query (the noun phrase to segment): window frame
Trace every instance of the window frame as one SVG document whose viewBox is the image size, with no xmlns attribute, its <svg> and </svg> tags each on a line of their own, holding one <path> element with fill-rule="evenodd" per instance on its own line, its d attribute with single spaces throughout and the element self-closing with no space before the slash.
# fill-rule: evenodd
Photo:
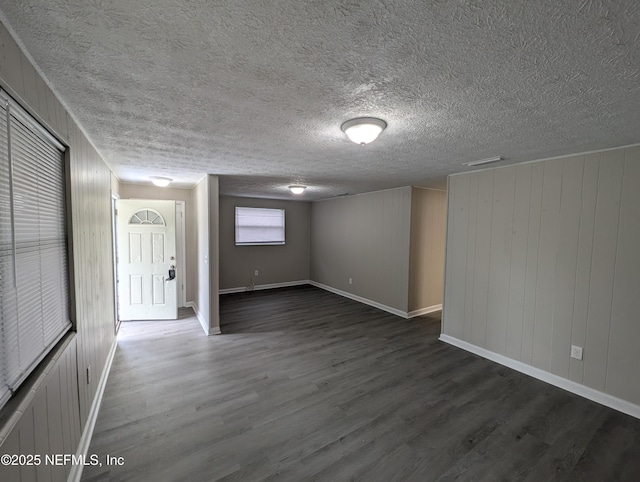
<svg viewBox="0 0 640 482">
<path fill-rule="evenodd" d="M 70 236 L 71 229 L 68 148 L 43 126 L 37 118 L 19 104 L 5 90 L 0 89 L 1 114 L 7 124 L 0 134 L 6 140 L 6 152 L 2 152 L 8 190 L 4 208 L 0 213 L 8 227 L 10 241 L 3 249 L 7 251 L 2 257 L 6 272 L 3 276 L 2 287 L 13 286 L 2 297 L 3 302 L 15 307 L 15 317 L 11 311 L 0 311 L 0 345 L 3 349 L 0 355 L 0 410 L 4 407 L 22 387 L 27 379 L 36 371 L 64 337 L 74 330 L 74 313 L 72 275 L 73 269 Z M 24 262 L 18 259 L 24 249 L 17 240 L 17 235 L 26 235 L 23 226 L 25 219 L 18 219 L 17 199 L 26 195 L 24 202 L 38 201 L 34 206 L 38 217 L 44 216 L 47 226 L 44 232 L 39 222 L 38 236 L 27 241 L 37 255 L 40 275 L 38 298 L 42 307 L 36 319 L 20 317 L 20 307 L 25 308 L 24 301 L 20 301 L 28 289 L 37 286 L 36 273 L 28 273 L 31 254 Z M 37 176 L 35 180 L 36 187 L 21 193 L 17 183 L 23 183 L 32 176 L 16 175 L 16 169 L 39 172 L 43 168 L 54 176 L 45 178 Z M 60 309 L 54 316 L 50 314 L 51 305 Z M 29 355 L 29 350 L 33 345 L 38 348 Z M 52 218 L 47 218 L 49 212 L 54 214 Z M 16 333 L 19 344 L 15 347 Z M 30 340 L 23 345 L 25 339 Z"/>
<path fill-rule="evenodd" d="M 281 246 L 286 244 L 286 210 L 283 208 L 270 208 L 260 207 L 242 206 L 236 205 L 234 212 L 234 234 L 235 246 Z M 243 224 L 239 224 L 239 219 L 250 217 L 247 215 L 238 214 L 241 210 L 257 212 L 260 211 L 265 212 L 270 211 L 273 213 L 278 212 L 281 224 L 275 226 Z M 269 239 L 261 240 L 254 236 L 249 240 L 243 241 L 242 227 L 246 229 L 251 227 L 258 228 L 262 227 L 271 228 L 281 230 L 281 239 L 274 236 Z M 271 217 L 276 218 L 276 216 Z"/>
</svg>

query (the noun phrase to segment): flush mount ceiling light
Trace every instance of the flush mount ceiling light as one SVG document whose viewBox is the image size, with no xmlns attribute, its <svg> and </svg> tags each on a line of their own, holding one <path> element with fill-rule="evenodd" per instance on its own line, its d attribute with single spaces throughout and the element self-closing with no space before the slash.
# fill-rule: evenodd
<svg viewBox="0 0 640 482">
<path fill-rule="evenodd" d="M 342 124 L 341 128 L 352 142 L 363 146 L 374 141 L 387 126 L 386 122 L 377 118 L 363 117 L 349 120 Z"/>
<path fill-rule="evenodd" d="M 155 176 L 150 177 L 150 178 L 153 184 L 159 187 L 164 187 L 168 186 L 173 179 L 167 177 Z"/>
<path fill-rule="evenodd" d="M 501 156 L 497 156 L 489 158 L 463 163 L 463 165 L 468 166 L 476 166 L 495 162 L 502 161 L 504 158 Z"/>
<path fill-rule="evenodd" d="M 301 185 L 290 185 L 289 188 L 290 189 L 292 193 L 297 195 L 301 194 L 305 191 L 306 187 L 307 186 Z"/>
</svg>

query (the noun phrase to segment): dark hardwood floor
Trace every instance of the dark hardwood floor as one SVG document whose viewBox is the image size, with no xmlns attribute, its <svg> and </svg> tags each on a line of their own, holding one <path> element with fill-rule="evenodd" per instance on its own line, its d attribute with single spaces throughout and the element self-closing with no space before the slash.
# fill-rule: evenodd
<svg viewBox="0 0 640 482">
<path fill-rule="evenodd" d="M 178 321 L 132 322 L 122 324 L 120 341 L 88 454 L 124 456 L 124 466 L 85 467 L 82 480 L 183 481 L 343 481 L 515 480 L 534 481 L 563 480 L 589 481 L 640 480 L 640 421 L 438 341 L 440 316 L 425 316 L 407 320 L 309 286 L 293 288 L 221 296 L 222 335 L 206 337 L 196 319 L 185 310 Z"/>
</svg>

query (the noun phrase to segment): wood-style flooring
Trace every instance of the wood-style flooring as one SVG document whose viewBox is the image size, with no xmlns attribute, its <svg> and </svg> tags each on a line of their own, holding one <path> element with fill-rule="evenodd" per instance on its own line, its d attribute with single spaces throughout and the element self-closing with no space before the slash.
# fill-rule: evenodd
<svg viewBox="0 0 640 482">
<path fill-rule="evenodd" d="M 102 459 L 107 455 L 124 457 L 124 466 L 85 467 L 82 480 L 145 481 L 424 481 L 437 480 L 538 481 L 561 480 L 589 481 L 640 480 L 640 421 L 438 341 L 440 318 L 432 315 L 407 320 L 311 286 L 221 296 L 222 335 L 207 337 L 190 311 L 183 311 L 178 321 L 123 322 L 118 347 L 89 451 Z"/>
</svg>

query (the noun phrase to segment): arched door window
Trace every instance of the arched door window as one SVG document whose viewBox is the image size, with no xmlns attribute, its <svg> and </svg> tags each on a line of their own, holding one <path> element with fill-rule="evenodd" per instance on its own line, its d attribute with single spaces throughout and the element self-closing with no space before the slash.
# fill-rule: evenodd
<svg viewBox="0 0 640 482">
<path fill-rule="evenodd" d="M 165 226 L 165 221 L 161 214 L 154 210 L 145 208 L 139 210 L 133 214 L 129 221 L 129 225 L 160 225 Z"/>
</svg>

